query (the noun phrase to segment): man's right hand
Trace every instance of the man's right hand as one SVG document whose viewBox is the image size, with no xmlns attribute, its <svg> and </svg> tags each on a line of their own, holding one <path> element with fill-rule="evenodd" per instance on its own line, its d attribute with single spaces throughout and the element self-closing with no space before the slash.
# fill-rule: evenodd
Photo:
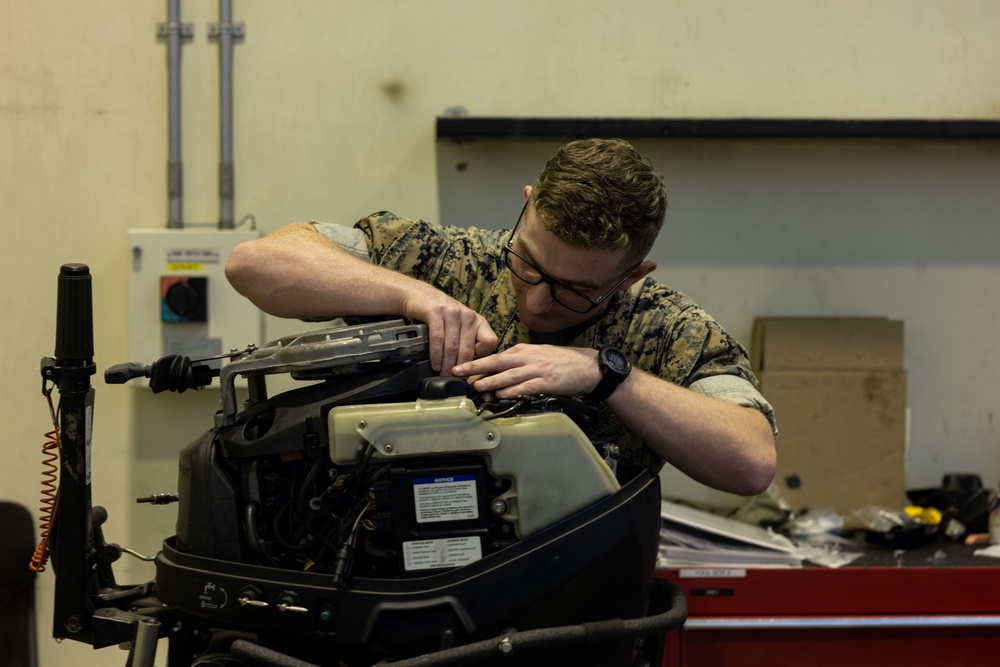
<svg viewBox="0 0 1000 667">
<path fill-rule="evenodd" d="M 483 316 L 438 290 L 429 286 L 408 296 L 403 303 L 403 316 L 410 320 L 424 322 L 428 327 L 430 360 L 433 369 L 442 375 L 451 375 L 451 370 L 454 366 L 494 353 L 498 344 L 498 337 Z"/>
<path fill-rule="evenodd" d="M 310 319 L 375 315 L 398 316 L 427 324 L 430 341 L 430 359 L 434 371 L 450 376 L 453 366 L 493 353 L 499 340 L 484 317 L 429 284 L 371 264 L 349 254 L 308 224 L 293 223 L 259 239 L 239 244 L 230 256 L 225 272 L 233 287 L 265 312 L 280 317 Z"/>
</svg>

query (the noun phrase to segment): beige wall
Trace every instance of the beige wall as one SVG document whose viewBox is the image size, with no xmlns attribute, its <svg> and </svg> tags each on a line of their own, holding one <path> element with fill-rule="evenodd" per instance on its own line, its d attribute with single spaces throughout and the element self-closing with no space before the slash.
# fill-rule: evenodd
<svg viewBox="0 0 1000 667">
<path fill-rule="evenodd" d="M 382 207 L 435 220 L 439 210 L 433 119 L 446 107 L 461 103 L 474 115 L 610 116 L 999 118 L 1000 114 L 1000 4 L 989 0 L 870 0 L 764 1 L 697 0 L 480 2 L 469 0 L 236 2 L 233 15 L 246 24 L 247 39 L 236 47 L 235 104 L 236 214 L 253 213 L 264 232 L 296 219 L 350 220 Z M 18 2 L 0 1 L 0 214 L 7 242 L 1 246 L 5 353 L 0 356 L 0 400 L 6 416 L 5 463 L 0 469 L 0 495 L 35 507 L 47 410 L 39 391 L 38 359 L 53 352 L 56 274 L 62 262 L 86 262 L 94 273 L 97 367 L 127 360 L 127 228 L 165 226 L 167 142 L 166 47 L 155 38 L 156 23 L 166 20 L 166 2 L 103 0 L 86 3 Z M 96 502 L 110 508 L 109 539 L 151 554 L 172 528 L 172 508 L 134 507 L 135 495 L 173 489 L 177 450 L 208 425 L 215 398 L 207 394 L 153 397 L 121 387 L 106 387 L 99 379 L 93 453 Z M 183 49 L 183 106 L 186 221 L 217 219 L 217 47 L 206 39 L 206 24 L 217 21 L 215 2 L 183 2 L 183 20 L 195 23 L 196 35 Z M 124 660 L 124 654 L 53 642 L 48 638 L 52 572 L 39 583 L 42 664 L 102 665 Z M 122 560 L 121 580 L 148 579 L 150 567 Z M 783 275 L 756 266 L 751 285 L 780 282 Z M 980 282 L 975 272 L 958 265 L 957 285 Z M 995 391 L 995 378 L 979 378 L 978 391 Z M 289 326 L 270 321 L 269 335 Z"/>
</svg>

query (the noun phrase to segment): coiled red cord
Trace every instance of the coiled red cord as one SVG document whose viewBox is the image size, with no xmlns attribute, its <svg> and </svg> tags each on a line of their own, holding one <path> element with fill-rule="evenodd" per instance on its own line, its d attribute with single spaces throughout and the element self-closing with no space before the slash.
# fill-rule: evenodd
<svg viewBox="0 0 1000 667">
<path fill-rule="evenodd" d="M 46 440 L 42 448 L 43 458 L 42 485 L 40 515 L 41 538 L 29 565 L 30 569 L 36 572 L 43 572 L 49 557 L 49 538 L 58 505 L 58 479 L 59 463 L 61 455 L 61 443 L 59 435 L 58 411 L 53 405 L 51 389 L 43 391 L 48 403 L 52 420 L 53 428 L 45 434 Z"/>
</svg>

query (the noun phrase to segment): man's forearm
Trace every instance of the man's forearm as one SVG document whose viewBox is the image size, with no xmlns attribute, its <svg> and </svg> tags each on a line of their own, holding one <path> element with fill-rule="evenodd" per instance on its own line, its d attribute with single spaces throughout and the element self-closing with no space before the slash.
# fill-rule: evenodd
<svg viewBox="0 0 1000 667">
<path fill-rule="evenodd" d="M 484 317 L 431 285 L 400 273 L 379 267 L 351 255 L 307 224 L 295 222 L 263 238 L 238 245 L 227 262 L 226 274 L 233 287 L 265 312 L 279 317 L 313 319 L 347 316 L 395 316 L 426 323 L 428 327 L 430 362 L 434 370 L 448 375 L 453 365 L 490 353 L 496 349 L 497 338 Z"/>
<path fill-rule="evenodd" d="M 417 282 L 353 257 L 305 223 L 293 223 L 265 237 L 237 245 L 227 263 L 226 275 L 233 287 L 262 310 L 274 316 L 305 319 L 357 315 L 400 315 L 407 282 Z"/>
<path fill-rule="evenodd" d="M 663 459 L 698 481 L 715 488 L 743 495 L 752 495 L 763 492 L 773 479 L 776 463 L 774 440 L 768 420 L 758 410 L 737 405 L 677 386 L 639 370 L 633 370 L 632 375 L 605 401 L 621 421 Z"/>
</svg>

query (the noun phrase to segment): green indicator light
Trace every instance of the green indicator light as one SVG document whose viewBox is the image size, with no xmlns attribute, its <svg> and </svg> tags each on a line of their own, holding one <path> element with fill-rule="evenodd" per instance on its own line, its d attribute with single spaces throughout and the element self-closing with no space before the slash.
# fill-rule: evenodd
<svg viewBox="0 0 1000 667">
<path fill-rule="evenodd" d="M 320 613 L 320 619 L 325 622 L 326 621 L 330 620 L 332 616 L 331 612 L 327 610 L 325 610 Z"/>
</svg>

